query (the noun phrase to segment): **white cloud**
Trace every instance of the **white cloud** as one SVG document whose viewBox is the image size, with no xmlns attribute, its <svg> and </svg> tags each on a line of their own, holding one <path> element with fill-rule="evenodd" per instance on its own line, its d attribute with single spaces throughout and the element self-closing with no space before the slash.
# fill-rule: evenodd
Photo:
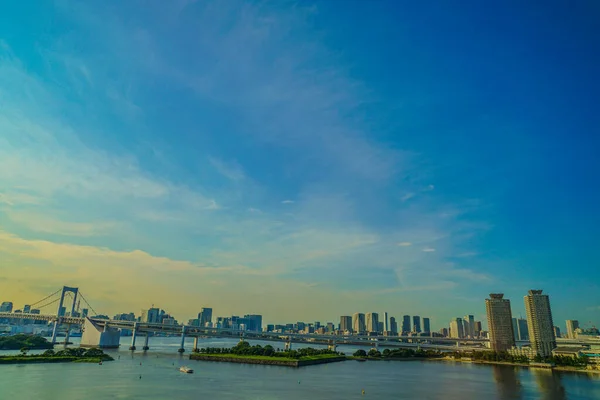
<svg viewBox="0 0 600 400">
<path fill-rule="evenodd" d="M 284 200 L 280 202 L 283 204 L 292 204 L 295 202 L 292 200 Z"/>
<path fill-rule="evenodd" d="M 224 161 L 214 157 L 208 157 L 209 161 L 214 168 L 221 174 L 231 180 L 236 181 L 241 180 L 245 178 L 245 174 L 242 168 L 238 163 L 234 161 L 228 162 L 224 162 Z"/>
<path fill-rule="evenodd" d="M 403 247 L 413 246 L 412 245 L 412 243 L 410 242 L 400 242 L 396 245 Z"/>
<path fill-rule="evenodd" d="M 403 202 L 408 200 L 414 197 L 415 195 L 415 193 L 409 193 L 405 194 L 405 195 L 401 197 L 401 201 L 403 201 Z"/>
<path fill-rule="evenodd" d="M 425 252 L 435 252 L 436 250 L 435 248 L 425 247 L 427 248 L 423 248 L 422 251 Z"/>
</svg>

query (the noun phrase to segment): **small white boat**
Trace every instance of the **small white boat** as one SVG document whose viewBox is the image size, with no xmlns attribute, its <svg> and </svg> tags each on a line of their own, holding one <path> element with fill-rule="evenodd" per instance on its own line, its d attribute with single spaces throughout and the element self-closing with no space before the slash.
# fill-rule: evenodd
<svg viewBox="0 0 600 400">
<path fill-rule="evenodd" d="M 192 373 L 193 373 L 193 369 L 190 368 L 186 366 L 183 366 L 179 368 L 180 372 L 189 373 L 187 374 Z"/>
</svg>

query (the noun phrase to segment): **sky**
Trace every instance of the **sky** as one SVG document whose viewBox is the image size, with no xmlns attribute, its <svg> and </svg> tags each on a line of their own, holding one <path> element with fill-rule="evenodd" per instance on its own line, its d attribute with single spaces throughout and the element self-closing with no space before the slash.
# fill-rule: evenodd
<svg viewBox="0 0 600 400">
<path fill-rule="evenodd" d="M 582 325 L 600 324 L 600 179 L 600 51 L 600 6 L 594 1 L 559 2 L 465 1 L 460 6 L 442 1 L 121 1 L 83 2 L 6 2 L 0 17 L 0 301 L 13 301 L 16 307 L 39 300 L 64 285 L 77 287 L 100 313 L 136 312 L 155 304 L 184 322 L 205 307 L 212 307 L 214 315 L 263 314 L 265 322 L 338 321 L 340 315 L 373 311 L 400 317 L 405 314 L 429 316 L 435 329 L 447 326 L 451 318 L 471 314 L 485 321 L 485 297 L 499 291 L 512 301 L 513 315 L 524 315 L 523 296 L 531 289 L 543 289 L 550 297 L 556 324 L 563 327 L 565 319 L 578 319 Z"/>
</svg>

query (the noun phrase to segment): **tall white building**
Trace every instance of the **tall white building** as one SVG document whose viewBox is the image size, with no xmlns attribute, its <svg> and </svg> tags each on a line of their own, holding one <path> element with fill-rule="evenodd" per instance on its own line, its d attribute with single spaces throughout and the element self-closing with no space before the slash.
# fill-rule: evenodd
<svg viewBox="0 0 600 400">
<path fill-rule="evenodd" d="M 490 344 L 491 349 L 495 351 L 506 351 L 514 347 L 515 341 L 511 309 L 509 300 L 503 298 L 504 294 L 495 294 L 491 293 L 489 299 L 485 300 L 488 324 Z"/>
<path fill-rule="evenodd" d="M 579 326 L 579 322 L 576 320 L 566 320 L 567 336 L 567 338 L 572 339 L 576 338 L 575 337 L 575 330 L 580 327 Z"/>
<path fill-rule="evenodd" d="M 542 290 L 530 290 L 524 298 L 530 342 L 532 350 L 537 354 L 543 357 L 547 357 L 552 355 L 552 351 L 556 346 L 556 341 L 552 316 L 549 300 L 549 296 L 542 294 Z"/>
<path fill-rule="evenodd" d="M 378 332 L 379 326 L 378 314 L 373 312 L 368 312 L 370 313 L 366 313 L 365 320 L 366 318 L 366 331 L 369 332 Z"/>
<path fill-rule="evenodd" d="M 354 313 L 352 319 L 352 328 L 354 333 L 359 334 L 363 333 L 366 331 L 365 322 L 365 314 L 361 313 Z"/>
<path fill-rule="evenodd" d="M 450 322 L 450 330 L 449 334 L 450 338 L 464 338 L 464 330 L 463 322 L 462 318 L 456 318 Z"/>
</svg>

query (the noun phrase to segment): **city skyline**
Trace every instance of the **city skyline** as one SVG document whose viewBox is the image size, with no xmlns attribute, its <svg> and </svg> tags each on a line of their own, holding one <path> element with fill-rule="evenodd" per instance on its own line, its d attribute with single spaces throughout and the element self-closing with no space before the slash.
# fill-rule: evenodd
<svg viewBox="0 0 600 400">
<path fill-rule="evenodd" d="M 600 189 L 595 184 L 600 166 L 597 126 L 597 31 L 589 32 L 594 14 L 531 4 L 515 24 L 512 7 L 497 4 L 488 8 L 497 22 L 489 24 L 479 7 L 428 6 L 393 2 L 355 2 L 345 7 L 322 1 L 233 5 L 227 2 L 126 2 L 85 4 L 68 0 L 30 5 L 12 1 L 0 18 L 0 294 L 20 307 L 64 284 L 83 288 L 96 309 L 109 315 L 143 309 L 154 303 L 180 318 L 195 318 L 203 305 L 222 315 L 262 314 L 268 322 L 295 320 L 337 322 L 338 316 L 360 312 L 390 313 L 401 327 L 404 315 L 430 317 L 432 328 L 446 327 L 452 318 L 473 315 L 475 321 L 487 320 L 481 298 L 499 291 L 513 301 L 513 316 L 526 315 L 519 298 L 534 286 L 551 295 L 554 320 L 600 321 L 599 270 L 595 239 L 600 236 Z M 418 22 L 416 15 L 427 15 L 428 23 Z"/>
</svg>

